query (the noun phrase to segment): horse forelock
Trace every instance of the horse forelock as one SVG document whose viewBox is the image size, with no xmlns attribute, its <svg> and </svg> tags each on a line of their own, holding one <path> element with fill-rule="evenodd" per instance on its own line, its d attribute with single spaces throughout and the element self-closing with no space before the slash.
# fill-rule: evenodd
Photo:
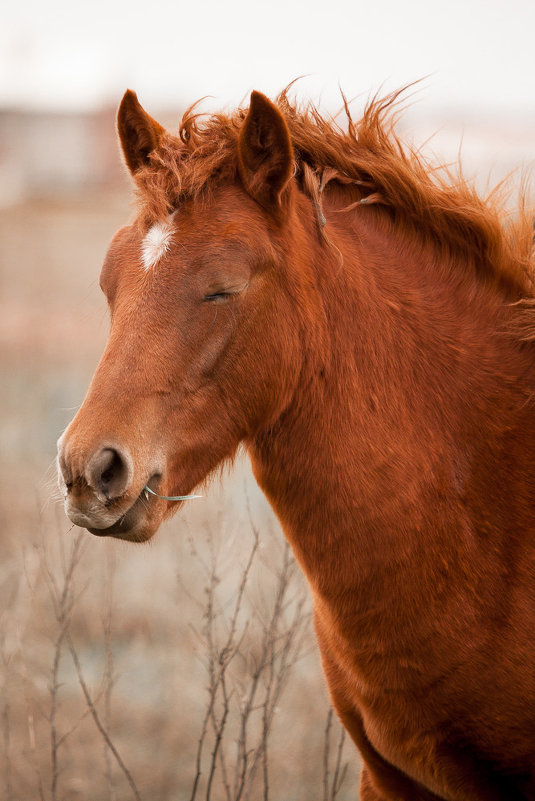
<svg viewBox="0 0 535 801">
<path fill-rule="evenodd" d="M 290 101 L 286 89 L 275 101 L 287 122 L 294 151 L 296 179 L 301 190 L 311 199 L 321 231 L 324 227 L 323 195 L 328 183 L 335 181 L 340 189 L 348 192 L 347 212 L 359 213 L 358 207 L 373 205 L 382 210 L 384 220 L 406 230 L 408 234 L 432 244 L 440 253 L 474 263 L 485 278 L 492 277 L 522 295 L 534 295 L 532 236 L 533 211 L 527 207 L 526 192 L 521 192 L 519 207 L 515 218 L 506 212 L 505 192 L 496 190 L 485 199 L 481 198 L 468 180 L 443 165 L 433 165 L 420 153 L 403 145 L 396 133 L 399 100 L 403 90 L 383 98 L 375 97 L 367 105 L 360 120 L 354 122 L 344 97 L 345 126 L 323 115 L 311 104 L 300 107 Z M 146 227 L 165 220 L 186 199 L 209 193 L 219 185 L 238 181 L 237 150 L 238 134 L 248 109 L 239 108 L 228 114 L 201 115 L 194 104 L 183 116 L 177 137 L 166 133 L 147 165 L 136 174 L 138 202 Z"/>
</svg>

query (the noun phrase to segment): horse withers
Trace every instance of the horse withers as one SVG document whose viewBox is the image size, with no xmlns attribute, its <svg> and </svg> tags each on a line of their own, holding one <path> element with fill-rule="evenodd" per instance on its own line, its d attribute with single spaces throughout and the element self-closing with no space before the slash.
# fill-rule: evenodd
<svg viewBox="0 0 535 801">
<path fill-rule="evenodd" d="M 505 801 L 535 798 L 535 364 L 535 321 L 530 222 L 526 213 L 507 226 L 498 199 L 481 200 L 466 182 L 445 177 L 399 143 L 391 122 L 395 97 L 370 102 L 361 120 L 341 128 L 311 108 L 298 109 L 284 92 L 275 103 L 254 91 L 248 108 L 203 119 L 188 111 L 176 137 L 162 128 L 127 91 L 119 108 L 118 129 L 124 157 L 136 185 L 137 219 L 115 235 L 104 262 L 100 281 L 112 315 L 109 340 L 83 405 L 59 442 L 60 479 L 70 520 L 96 534 L 139 542 L 149 539 L 178 505 L 155 495 L 189 494 L 244 443 L 258 482 L 271 503 L 307 577 L 313 597 L 317 637 L 333 705 L 363 756 L 362 800 Z"/>
</svg>

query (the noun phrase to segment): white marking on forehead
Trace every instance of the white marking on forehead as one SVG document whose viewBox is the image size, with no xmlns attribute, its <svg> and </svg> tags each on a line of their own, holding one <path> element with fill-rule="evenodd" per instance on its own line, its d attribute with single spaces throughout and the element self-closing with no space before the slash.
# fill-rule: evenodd
<svg viewBox="0 0 535 801">
<path fill-rule="evenodd" d="M 173 226 L 173 216 L 171 215 L 167 220 L 155 223 L 151 227 L 143 239 L 141 247 L 143 268 L 146 270 L 153 268 L 158 262 L 168 251 L 172 242 Z"/>
</svg>

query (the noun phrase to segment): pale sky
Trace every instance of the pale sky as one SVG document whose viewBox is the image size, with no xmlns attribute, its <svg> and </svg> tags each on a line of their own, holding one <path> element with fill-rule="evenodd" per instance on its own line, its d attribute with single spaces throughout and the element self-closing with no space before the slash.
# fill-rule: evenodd
<svg viewBox="0 0 535 801">
<path fill-rule="evenodd" d="M 0 106 L 87 108 L 106 103 L 116 104 L 127 86 L 136 90 L 145 107 L 180 107 L 205 95 L 215 96 L 203 108 L 238 104 L 254 87 L 272 96 L 296 76 L 308 75 L 296 92 L 329 108 L 339 105 L 339 83 L 348 96 L 368 94 L 382 86 L 389 90 L 427 75 L 422 91 L 427 105 L 486 112 L 535 112 L 535 0 L 341 0 L 272 0 L 263 4 L 248 0 L 143 0 L 94 0 L 85 4 L 67 0 L 25 0 L 4 4 L 0 34 Z"/>
</svg>

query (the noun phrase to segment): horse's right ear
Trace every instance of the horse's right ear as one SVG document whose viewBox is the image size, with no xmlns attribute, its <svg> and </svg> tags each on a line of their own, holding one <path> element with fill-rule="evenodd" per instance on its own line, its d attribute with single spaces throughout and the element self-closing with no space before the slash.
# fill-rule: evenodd
<svg viewBox="0 0 535 801">
<path fill-rule="evenodd" d="M 245 188 L 260 204 L 269 210 L 276 211 L 280 209 L 281 197 L 292 175 L 293 169 L 293 154 L 289 131 L 283 116 L 277 107 L 261 92 L 252 91 L 249 110 L 240 130 L 238 140 L 238 165 L 241 178 Z"/>
<path fill-rule="evenodd" d="M 117 128 L 124 157 L 129 170 L 133 174 L 141 167 L 147 164 L 151 152 L 156 148 L 165 129 L 157 122 L 143 109 L 138 100 L 135 92 L 127 90 L 124 95 L 118 110 L 117 123 Z"/>
</svg>

